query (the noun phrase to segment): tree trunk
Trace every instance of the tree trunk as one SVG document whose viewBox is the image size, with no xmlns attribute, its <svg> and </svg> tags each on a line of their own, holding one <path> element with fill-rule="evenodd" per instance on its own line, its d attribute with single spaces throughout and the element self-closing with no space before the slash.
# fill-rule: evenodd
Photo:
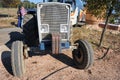
<svg viewBox="0 0 120 80">
<path fill-rule="evenodd" d="M 105 33 L 105 31 L 106 31 L 109 18 L 113 10 L 113 7 L 111 6 L 107 15 L 106 21 L 102 32 L 100 40 L 99 47 L 101 47 L 102 43 Z"/>
</svg>

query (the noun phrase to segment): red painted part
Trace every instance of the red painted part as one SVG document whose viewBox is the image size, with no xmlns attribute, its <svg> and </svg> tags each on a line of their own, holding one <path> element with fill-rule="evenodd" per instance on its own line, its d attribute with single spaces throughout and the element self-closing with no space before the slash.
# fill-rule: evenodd
<svg viewBox="0 0 120 80">
<path fill-rule="evenodd" d="M 56 41 L 56 48 L 55 46 L 56 50 L 55 48 L 56 52 L 54 53 L 58 54 L 59 53 L 59 49 L 58 38 L 60 36 L 56 35 L 55 39 Z"/>
<path fill-rule="evenodd" d="M 52 34 L 52 54 L 58 54 L 60 51 L 60 35 L 58 34 Z"/>
<path fill-rule="evenodd" d="M 55 40 L 55 34 L 52 34 L 52 54 L 55 54 L 55 43 L 56 45 Z"/>
<path fill-rule="evenodd" d="M 108 24 L 107 27 L 107 29 L 118 30 L 119 30 L 120 26 L 120 25 L 110 24 Z M 100 22 L 99 27 L 104 28 L 105 24 L 106 23 L 101 23 Z"/>
</svg>

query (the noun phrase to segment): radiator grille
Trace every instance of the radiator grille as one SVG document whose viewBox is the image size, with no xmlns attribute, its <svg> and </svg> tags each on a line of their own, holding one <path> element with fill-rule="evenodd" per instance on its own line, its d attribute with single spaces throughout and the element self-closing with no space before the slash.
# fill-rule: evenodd
<svg viewBox="0 0 120 80">
<path fill-rule="evenodd" d="M 40 10 L 40 17 L 41 25 L 44 24 L 48 24 L 49 26 L 49 33 L 60 33 L 60 25 L 63 24 L 68 24 L 68 16 L 69 10 L 67 9 L 65 4 L 44 4 Z M 42 39 L 48 35 L 49 34 L 43 34 L 42 37 Z M 67 34 L 63 36 L 65 39 L 67 35 Z M 62 37 L 62 35 L 60 36 Z"/>
</svg>

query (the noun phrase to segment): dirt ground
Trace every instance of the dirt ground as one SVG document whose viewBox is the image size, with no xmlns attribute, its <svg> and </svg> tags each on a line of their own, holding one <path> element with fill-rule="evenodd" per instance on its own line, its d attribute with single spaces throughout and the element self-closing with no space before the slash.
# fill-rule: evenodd
<svg viewBox="0 0 120 80">
<path fill-rule="evenodd" d="M 94 64 L 88 69 L 84 70 L 80 70 L 75 68 L 74 65 L 72 58 L 72 54 L 70 49 L 61 51 L 64 54 L 55 55 L 51 55 L 49 54 L 43 55 L 41 51 L 41 53 L 34 52 L 35 55 L 30 56 L 29 58 L 25 60 L 26 64 L 26 73 L 20 78 L 14 77 L 12 73 L 11 64 L 11 58 L 10 60 L 11 54 L 10 43 L 8 43 L 8 44 L 0 46 L 0 56 L 1 54 L 0 60 L 1 58 L 0 65 L 0 80 L 120 80 L 120 51 L 119 47 L 118 50 L 109 49 L 107 56 L 102 59 L 98 59 L 108 50 L 104 48 L 102 48 L 98 49 L 97 47 L 94 51 L 95 58 L 94 59 Z M 120 46 L 120 44 L 118 41 L 117 45 Z"/>
<path fill-rule="evenodd" d="M 95 51 L 95 59 L 94 63 L 90 68 L 85 70 L 81 70 L 74 68 L 74 65 L 71 56 L 71 51 L 69 50 L 64 50 L 63 53 L 65 54 L 60 54 L 56 56 L 52 56 L 48 54 L 46 55 L 39 55 L 30 57 L 25 61 L 26 63 L 26 72 L 22 78 L 18 78 L 13 76 L 12 73 L 10 62 L 10 53 L 12 52 L 8 51 L 4 51 L 1 56 L 5 58 L 1 60 L 0 65 L 0 76 L 1 80 L 119 80 L 120 78 L 120 63 L 119 58 L 120 60 L 120 56 L 119 52 L 117 53 L 112 53 L 112 50 L 109 50 L 109 55 L 105 58 L 101 60 L 98 60 L 96 59 L 99 54 L 99 57 L 101 53 L 99 51 Z M 8 55 L 9 57 L 4 57 L 4 55 Z"/>
</svg>

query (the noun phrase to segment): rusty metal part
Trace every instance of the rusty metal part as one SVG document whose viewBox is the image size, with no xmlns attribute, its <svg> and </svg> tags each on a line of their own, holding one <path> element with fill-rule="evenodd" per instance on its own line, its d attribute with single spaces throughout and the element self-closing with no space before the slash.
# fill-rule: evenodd
<svg viewBox="0 0 120 80">
<path fill-rule="evenodd" d="M 61 37 L 59 33 L 58 36 L 58 47 L 59 45 L 58 50 L 59 50 L 58 53 L 61 53 Z"/>
<path fill-rule="evenodd" d="M 56 35 L 55 38 L 56 43 L 55 41 L 56 44 L 55 47 L 55 53 L 58 54 L 59 52 L 59 35 Z"/>
<path fill-rule="evenodd" d="M 55 38 L 55 34 L 52 34 L 52 54 L 55 54 L 55 45 L 56 43 Z"/>
<path fill-rule="evenodd" d="M 52 54 L 56 54 L 60 53 L 60 35 L 58 34 L 52 34 Z"/>
<path fill-rule="evenodd" d="M 24 45 L 23 48 L 23 54 L 25 59 L 28 59 L 28 49 L 27 45 Z"/>
</svg>

